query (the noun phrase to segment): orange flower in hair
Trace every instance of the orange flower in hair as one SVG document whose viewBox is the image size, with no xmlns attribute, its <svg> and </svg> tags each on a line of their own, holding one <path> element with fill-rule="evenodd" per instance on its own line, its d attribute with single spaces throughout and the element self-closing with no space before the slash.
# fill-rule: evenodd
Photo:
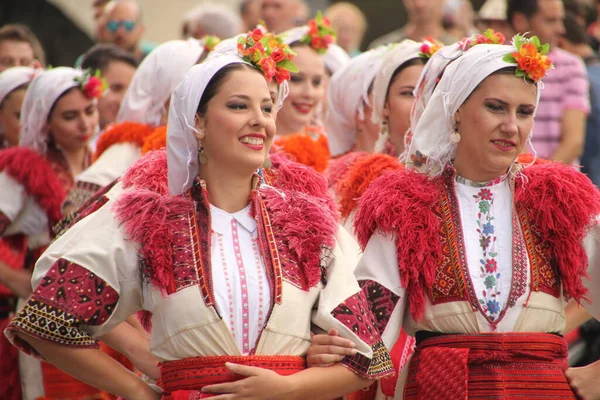
<svg viewBox="0 0 600 400">
<path fill-rule="evenodd" d="M 438 51 L 444 46 L 442 43 L 431 37 L 425 37 L 420 49 L 419 57 L 429 59 Z"/>
<path fill-rule="evenodd" d="M 547 71 L 553 68 L 552 62 L 546 55 L 549 51 L 550 47 L 547 43 L 542 46 L 537 36 L 532 36 L 530 39 L 520 35 L 516 35 L 513 39 L 513 43 L 518 51 L 506 55 L 503 59 L 505 62 L 517 64 L 517 69 L 515 75 L 518 77 L 524 77 L 534 82 L 538 82 L 546 75 Z"/>
<path fill-rule="evenodd" d="M 293 57 L 296 53 L 278 37 L 267 31 L 263 26 L 259 26 L 245 36 L 239 37 L 237 46 L 238 51 L 242 58 L 259 69 L 265 76 L 269 83 L 274 77 L 278 84 L 290 79 L 290 73 L 299 71 L 292 61 Z"/>
<path fill-rule="evenodd" d="M 336 39 L 336 32 L 331 27 L 330 20 L 322 15 L 321 11 L 319 11 L 314 19 L 310 20 L 308 23 L 308 32 L 301 38 L 301 42 L 310 46 L 321 54 L 324 54 L 327 50 L 330 44 L 334 43 Z"/>
</svg>

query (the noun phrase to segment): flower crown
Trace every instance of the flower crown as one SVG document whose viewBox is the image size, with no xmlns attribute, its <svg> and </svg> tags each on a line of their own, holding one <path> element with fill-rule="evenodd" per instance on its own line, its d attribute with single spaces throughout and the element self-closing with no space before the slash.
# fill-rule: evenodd
<svg viewBox="0 0 600 400">
<path fill-rule="evenodd" d="M 432 56 L 444 46 L 443 44 L 432 37 L 425 37 L 420 49 L 419 57 L 427 59 L 431 58 Z"/>
<path fill-rule="evenodd" d="M 269 83 L 274 77 L 278 84 L 290 79 L 290 72 L 298 72 L 297 68 L 292 61 L 296 53 L 278 36 L 266 31 L 265 27 L 260 25 L 245 36 L 241 36 L 238 40 L 237 48 L 244 61 L 248 62 L 259 69 L 265 76 Z"/>
<path fill-rule="evenodd" d="M 307 44 L 321 54 L 324 54 L 327 50 L 330 44 L 334 43 L 337 37 L 335 30 L 331 28 L 331 24 L 329 18 L 323 16 L 319 10 L 316 17 L 308 22 L 308 32 L 300 39 L 301 43 Z"/>
<path fill-rule="evenodd" d="M 88 98 L 93 99 L 98 98 L 102 96 L 106 90 L 108 86 L 104 78 L 102 78 L 99 68 L 92 74 L 90 69 L 83 71 L 83 75 L 74 79 L 79 85 L 81 89 Z"/>
<path fill-rule="evenodd" d="M 206 52 L 210 52 L 222 41 L 219 37 L 211 35 L 206 35 L 202 38 L 204 42 L 204 49 Z"/>
<path fill-rule="evenodd" d="M 503 34 L 492 29 L 487 29 L 486 31 L 480 34 L 475 35 L 468 37 L 463 38 L 459 43 L 462 50 L 465 51 L 471 48 L 476 45 L 481 44 L 503 44 L 505 41 L 505 37 Z"/>
<path fill-rule="evenodd" d="M 515 35 L 512 42 L 517 50 L 504 56 L 503 60 L 508 63 L 517 64 L 517 68 L 515 74 L 518 77 L 524 77 L 534 82 L 538 82 L 546 75 L 547 71 L 554 67 L 551 60 L 546 56 L 550 49 L 549 43 L 542 45 L 538 37 L 534 36 L 527 38 L 522 35 Z"/>
</svg>

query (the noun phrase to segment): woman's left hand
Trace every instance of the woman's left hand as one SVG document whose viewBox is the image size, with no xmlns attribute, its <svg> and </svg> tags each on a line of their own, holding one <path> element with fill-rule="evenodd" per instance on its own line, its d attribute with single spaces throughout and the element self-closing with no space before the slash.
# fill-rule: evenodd
<svg viewBox="0 0 600 400">
<path fill-rule="evenodd" d="M 293 386 L 291 377 L 280 375 L 273 371 L 261 368 L 230 363 L 226 363 L 226 367 L 235 374 L 247 377 L 246 378 L 235 382 L 211 385 L 207 386 L 202 389 L 203 393 L 217 394 L 219 395 L 211 398 L 215 400 L 232 400 L 237 399 L 251 400 L 258 399 L 268 399 L 272 400 L 281 399 L 290 399 L 293 392 Z"/>
<path fill-rule="evenodd" d="M 600 360 L 584 367 L 570 368 L 564 372 L 571 387 L 581 400 L 600 400 L 600 385 L 597 383 L 600 376 Z"/>
</svg>

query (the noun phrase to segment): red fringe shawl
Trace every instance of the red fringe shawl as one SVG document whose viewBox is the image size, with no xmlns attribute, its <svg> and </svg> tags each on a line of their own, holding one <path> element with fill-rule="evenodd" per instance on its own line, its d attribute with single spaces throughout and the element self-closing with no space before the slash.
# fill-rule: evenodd
<svg viewBox="0 0 600 400">
<path fill-rule="evenodd" d="M 5 171 L 13 178 L 23 185 L 28 195 L 34 197 L 36 201 L 45 212 L 49 218 L 51 226 L 62 218 L 61 206 L 65 198 L 63 186 L 60 182 L 51 165 L 42 155 L 31 149 L 23 147 L 13 147 L 0 152 L 0 170 Z"/>
<path fill-rule="evenodd" d="M 171 228 L 171 222 L 176 216 L 193 211 L 193 203 L 185 196 L 172 196 L 168 194 L 166 151 L 154 151 L 141 158 L 131 167 L 122 179 L 124 189 L 136 189 L 123 192 L 115 204 L 113 210 L 129 237 L 141 245 L 140 253 L 144 266 L 144 274 L 151 283 L 164 292 L 175 283 L 172 275 L 174 232 Z M 321 279 L 321 255 L 323 246 L 334 246 L 337 232 L 338 220 L 325 200 L 302 192 L 280 187 L 276 188 L 264 187 L 257 191 L 262 197 L 270 216 L 273 229 L 280 232 L 286 239 L 290 252 L 302 267 L 306 279 L 309 284 Z"/>
<path fill-rule="evenodd" d="M 403 169 L 403 165 L 396 158 L 389 155 L 375 153 L 366 155 L 358 159 L 349 167 L 347 172 L 343 178 L 338 182 L 337 189 L 338 202 L 341 204 L 341 214 L 343 219 L 347 219 L 351 212 L 356 209 L 359 199 L 367 189 L 372 182 L 386 171 L 397 170 Z"/>
<path fill-rule="evenodd" d="M 102 154 L 105 151 L 113 145 L 118 143 L 133 142 L 141 148 L 143 145 L 146 138 L 153 133 L 155 128 L 144 124 L 129 122 L 124 122 L 110 126 L 99 136 L 96 146 L 96 151 L 94 159 L 97 160 Z"/>
<path fill-rule="evenodd" d="M 330 188 L 336 188 L 339 181 L 343 179 L 348 170 L 356 161 L 365 156 L 369 154 L 365 152 L 356 152 L 352 151 L 338 158 L 331 161 L 324 174 L 327 179 Z"/>
<path fill-rule="evenodd" d="M 364 248 L 375 231 L 394 236 L 396 243 L 400 277 L 407 290 L 411 314 L 416 321 L 422 318 L 426 301 L 425 289 L 434 283 L 436 267 L 442 254 L 439 232 L 441 222 L 432 210 L 432 206 L 440 201 L 440 191 L 434 180 L 426 175 L 409 170 L 388 172 L 373 182 L 361 199 L 355 221 L 355 229 L 360 245 Z M 526 210 L 532 223 L 540 229 L 542 237 L 548 241 L 561 278 L 564 295 L 580 301 L 586 292 L 581 280 L 587 267 L 587 260 L 582 241 L 595 216 L 600 214 L 600 193 L 587 177 L 571 167 L 556 163 L 538 163 L 523 170 L 526 180 L 518 180 L 515 189 L 515 200 L 517 207 Z"/>
</svg>

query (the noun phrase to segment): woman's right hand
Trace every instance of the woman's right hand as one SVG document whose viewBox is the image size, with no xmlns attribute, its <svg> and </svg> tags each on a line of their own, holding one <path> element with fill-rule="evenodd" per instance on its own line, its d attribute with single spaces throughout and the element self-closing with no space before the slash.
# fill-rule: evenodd
<svg viewBox="0 0 600 400">
<path fill-rule="evenodd" d="M 308 349 L 306 358 L 308 367 L 325 367 L 330 366 L 338 362 L 342 361 L 345 356 L 352 356 L 356 354 L 355 344 L 350 340 L 339 337 L 338 331 L 335 329 L 330 329 L 327 335 L 321 334 L 313 335 L 311 339 L 311 345 Z"/>
<path fill-rule="evenodd" d="M 123 396 L 124 399 L 129 400 L 159 400 L 162 398 L 162 394 L 154 389 L 149 385 L 141 379 L 138 379 L 136 387 L 132 388 L 128 396 Z"/>
</svg>

